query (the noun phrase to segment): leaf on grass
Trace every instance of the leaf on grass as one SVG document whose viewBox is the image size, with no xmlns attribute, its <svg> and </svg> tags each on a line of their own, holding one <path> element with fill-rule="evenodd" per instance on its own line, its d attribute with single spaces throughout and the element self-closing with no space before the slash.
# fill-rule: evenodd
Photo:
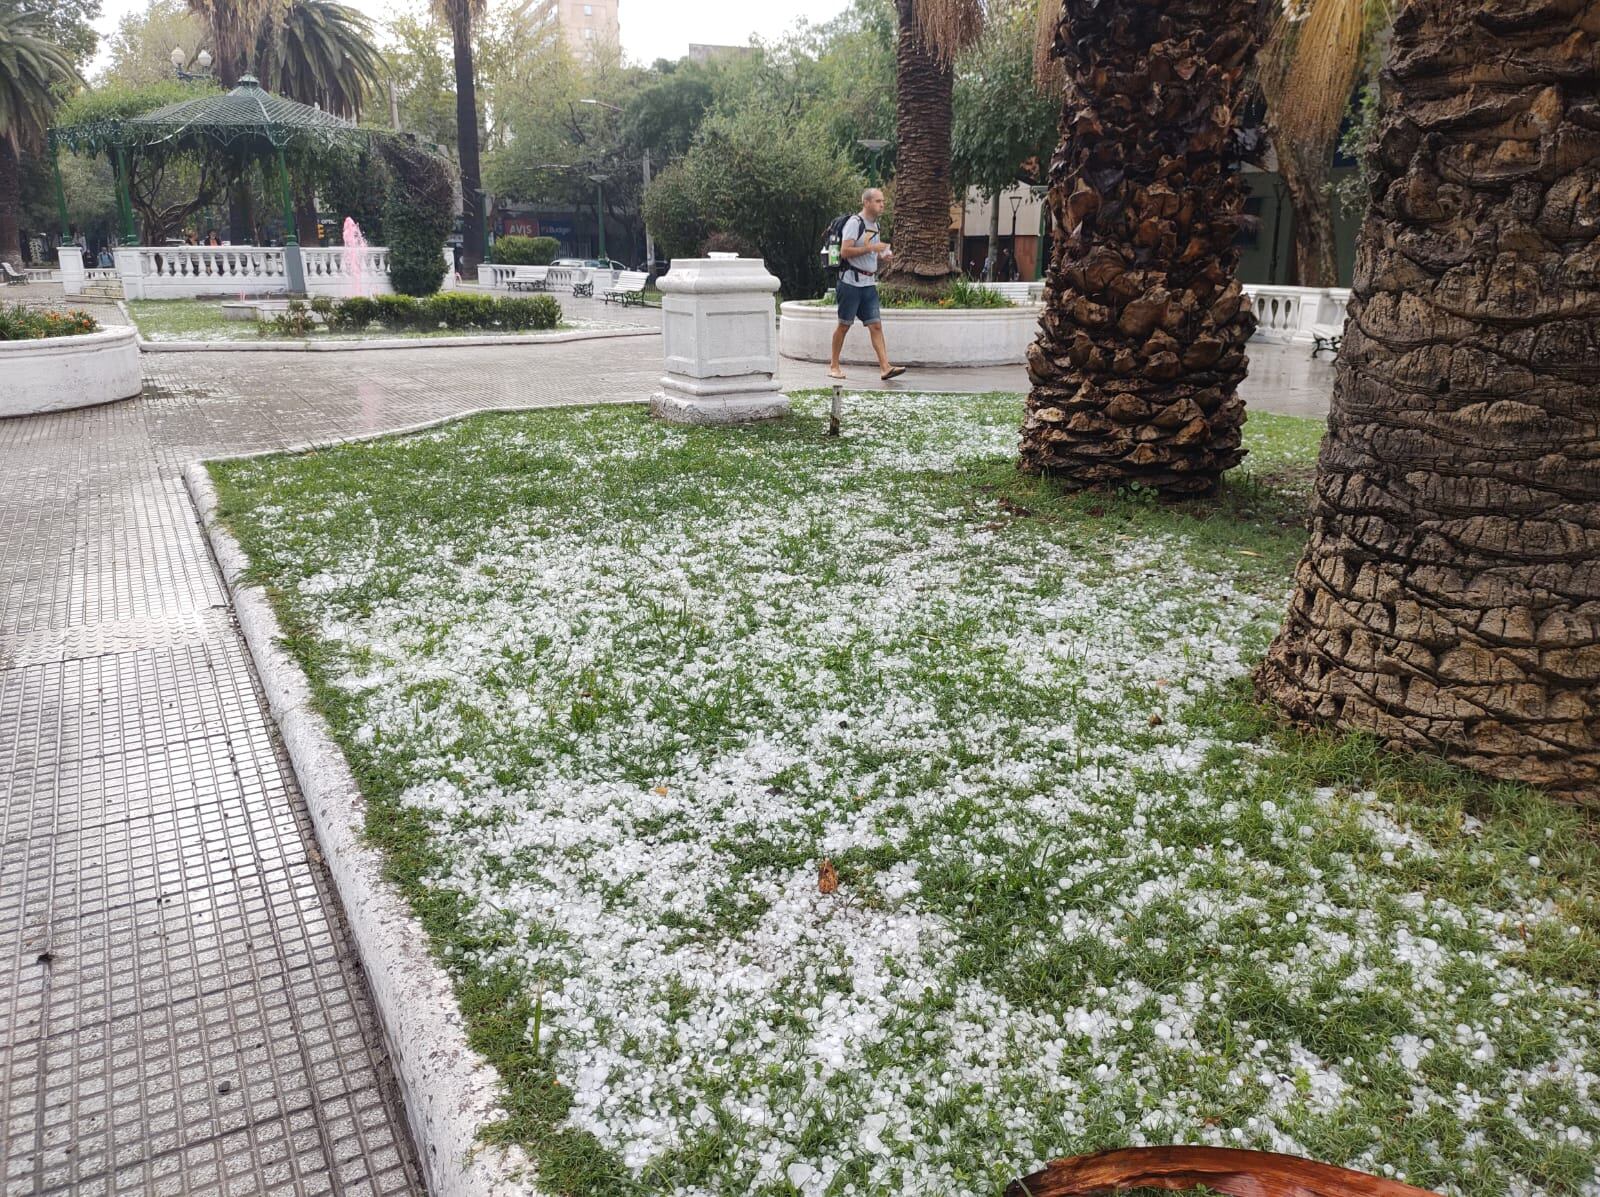
<svg viewBox="0 0 1600 1197">
<path fill-rule="evenodd" d="M 1031 1175 L 1012 1181 L 1004 1197 L 1076 1197 L 1141 1188 L 1183 1191 L 1200 1187 L 1233 1197 L 1439 1197 L 1435 1192 L 1293 1156 L 1244 1150 L 1186 1146 L 1169 1146 L 1115 1150 L 1057 1160 Z"/>
<path fill-rule="evenodd" d="M 1237 552 L 1242 555 L 1259 558 L 1264 555 L 1259 552 L 1246 549 L 1238 549 Z"/>
<path fill-rule="evenodd" d="M 667 796 L 669 792 L 668 788 L 665 786 L 659 785 L 653 788 L 654 793 L 660 796 Z"/>
<path fill-rule="evenodd" d="M 825 858 L 820 861 L 818 871 L 818 887 L 820 892 L 825 895 L 834 893 L 839 888 L 839 880 L 837 872 L 831 860 Z"/>
</svg>

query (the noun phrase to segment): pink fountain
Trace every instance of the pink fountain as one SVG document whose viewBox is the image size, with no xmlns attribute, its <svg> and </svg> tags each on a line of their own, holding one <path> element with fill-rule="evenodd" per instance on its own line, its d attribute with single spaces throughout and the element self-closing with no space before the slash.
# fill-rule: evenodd
<svg viewBox="0 0 1600 1197">
<path fill-rule="evenodd" d="M 346 217 L 343 226 L 344 268 L 345 274 L 352 282 L 355 296 L 364 296 L 364 268 L 365 260 L 363 252 L 367 244 L 358 224 L 350 217 Z"/>
</svg>

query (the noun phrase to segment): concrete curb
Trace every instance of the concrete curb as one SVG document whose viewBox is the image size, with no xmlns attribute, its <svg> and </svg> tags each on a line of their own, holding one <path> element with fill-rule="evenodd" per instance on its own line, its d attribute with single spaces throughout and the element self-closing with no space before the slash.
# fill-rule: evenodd
<svg viewBox="0 0 1600 1197">
<path fill-rule="evenodd" d="M 139 335 L 139 349 L 146 353 L 303 353 L 358 352 L 393 349 L 421 349 L 434 350 L 500 346 L 554 344 L 661 335 L 661 330 L 640 327 L 608 330 L 575 330 L 551 333 L 504 336 L 475 336 L 423 339 L 390 338 L 357 342 L 321 342 L 295 341 L 279 343 L 266 342 L 188 341 L 150 341 Z"/>
<path fill-rule="evenodd" d="M 431 1195 L 435 1197 L 538 1197 L 532 1164 L 520 1149 L 489 1149 L 478 1142 L 478 1130 L 502 1114 L 497 1073 L 470 1046 L 449 978 L 428 953 L 426 935 L 402 896 L 383 877 L 383 857 L 364 837 L 364 801 L 349 766 L 312 699 L 308 678 L 281 644 L 282 631 L 263 588 L 240 582 L 249 563 L 241 547 L 217 518 L 217 496 L 204 462 L 193 462 L 184 471 L 185 481 L 228 587 L 238 622 L 259 674 L 272 719 L 280 731 L 313 822 L 322 853 L 336 885 L 370 987 L 404 1099 L 407 1118 Z"/>
</svg>

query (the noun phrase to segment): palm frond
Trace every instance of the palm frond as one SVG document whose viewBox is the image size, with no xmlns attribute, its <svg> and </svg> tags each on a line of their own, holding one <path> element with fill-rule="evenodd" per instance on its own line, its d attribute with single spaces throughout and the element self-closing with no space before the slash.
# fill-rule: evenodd
<svg viewBox="0 0 1600 1197">
<path fill-rule="evenodd" d="M 1034 76 L 1036 88 L 1043 94 L 1059 93 L 1065 84 L 1065 69 L 1053 53 L 1058 30 L 1064 15 L 1064 0 L 1037 0 L 1034 58 Z"/>
<path fill-rule="evenodd" d="M 31 15 L 12 10 L 0 10 L 0 135 L 14 150 L 37 147 L 45 138 L 62 85 L 75 85 L 81 81 L 72 61 L 66 52 L 48 39 L 43 29 Z"/>
<path fill-rule="evenodd" d="M 974 44 L 982 33 L 986 11 L 984 0 L 916 0 L 915 4 L 918 27 L 923 43 L 935 56 L 946 62 L 952 62 L 964 50 Z"/>
<path fill-rule="evenodd" d="M 1259 75 L 1270 118 L 1280 137 L 1294 144 L 1317 146 L 1327 144 L 1337 133 L 1362 67 L 1364 50 L 1370 36 L 1390 19 L 1389 0 L 1291 0 L 1274 26 L 1260 56 Z"/>
</svg>

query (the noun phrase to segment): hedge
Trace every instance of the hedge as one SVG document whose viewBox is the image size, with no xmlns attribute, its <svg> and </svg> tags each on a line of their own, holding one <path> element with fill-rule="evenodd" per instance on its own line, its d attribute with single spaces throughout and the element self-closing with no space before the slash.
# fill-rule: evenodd
<svg viewBox="0 0 1600 1197">
<path fill-rule="evenodd" d="M 362 331 L 376 323 L 392 331 L 410 330 L 433 331 L 443 328 L 454 330 L 544 331 L 557 328 L 562 312 L 555 298 L 548 295 L 505 298 L 455 293 L 442 293 L 420 299 L 404 295 L 385 295 L 368 298 L 351 298 L 334 303 L 326 315 L 329 328 L 338 331 Z"/>
<path fill-rule="evenodd" d="M 517 265 L 548 265 L 557 257 L 560 247 L 559 242 L 553 237 L 530 237 L 508 234 L 497 239 L 493 248 L 493 259 L 496 264 Z"/>
</svg>

